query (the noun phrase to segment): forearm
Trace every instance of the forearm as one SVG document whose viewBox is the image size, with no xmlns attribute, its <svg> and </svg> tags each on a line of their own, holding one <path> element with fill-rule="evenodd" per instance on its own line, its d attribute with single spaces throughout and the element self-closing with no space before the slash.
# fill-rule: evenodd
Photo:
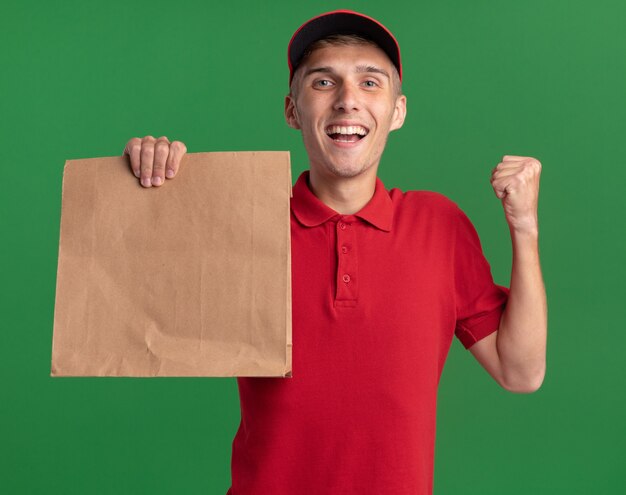
<svg viewBox="0 0 626 495">
<path fill-rule="evenodd" d="M 546 295 L 541 272 L 538 248 L 538 230 L 520 232 L 511 230 L 513 257 L 509 297 L 500 322 L 496 345 L 501 368 L 502 378 L 510 390 L 521 392 L 531 392 L 538 389 L 544 379 L 546 363 L 547 311 Z"/>
</svg>

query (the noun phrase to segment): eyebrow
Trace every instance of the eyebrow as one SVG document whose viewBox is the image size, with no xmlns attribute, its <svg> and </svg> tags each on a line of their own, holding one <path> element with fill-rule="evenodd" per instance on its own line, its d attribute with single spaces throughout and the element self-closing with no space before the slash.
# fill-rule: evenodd
<svg viewBox="0 0 626 495">
<path fill-rule="evenodd" d="M 389 73 L 385 70 L 381 68 L 371 65 L 358 65 L 355 72 L 360 73 L 375 73 L 380 74 L 390 79 Z M 319 67 L 314 67 L 309 69 L 305 72 L 304 77 L 306 77 L 314 73 L 336 73 L 331 67 L 325 66 L 321 66 Z"/>
</svg>

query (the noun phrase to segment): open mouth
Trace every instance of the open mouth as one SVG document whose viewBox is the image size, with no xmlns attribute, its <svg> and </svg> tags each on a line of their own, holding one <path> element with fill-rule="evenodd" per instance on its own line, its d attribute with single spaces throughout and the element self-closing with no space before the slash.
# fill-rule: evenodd
<svg viewBox="0 0 626 495">
<path fill-rule="evenodd" d="M 368 134 L 369 130 L 362 126 L 357 125 L 353 126 L 345 126 L 331 125 L 326 128 L 326 134 L 332 139 L 337 142 L 344 142 L 348 143 L 352 142 L 356 142 L 360 140 Z"/>
</svg>

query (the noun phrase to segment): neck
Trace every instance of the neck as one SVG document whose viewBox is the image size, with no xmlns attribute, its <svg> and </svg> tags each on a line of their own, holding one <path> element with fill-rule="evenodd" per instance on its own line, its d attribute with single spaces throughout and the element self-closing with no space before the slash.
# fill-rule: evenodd
<svg viewBox="0 0 626 495">
<path fill-rule="evenodd" d="M 376 171 L 377 167 L 372 167 L 365 172 L 354 177 L 346 178 L 334 176 L 328 177 L 318 172 L 311 168 L 309 175 L 309 185 L 314 195 L 325 204 L 342 215 L 351 215 L 361 210 L 370 200 L 374 194 L 376 182 Z"/>
</svg>

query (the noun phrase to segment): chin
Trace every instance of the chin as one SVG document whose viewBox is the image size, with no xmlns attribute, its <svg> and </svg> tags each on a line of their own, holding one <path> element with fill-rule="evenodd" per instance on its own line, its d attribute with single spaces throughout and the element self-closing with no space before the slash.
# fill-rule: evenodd
<svg viewBox="0 0 626 495">
<path fill-rule="evenodd" d="M 339 164 L 339 166 L 335 168 L 339 176 L 347 178 L 353 177 L 367 173 L 371 171 L 375 171 L 376 167 L 374 163 L 366 163 L 362 164 L 344 164 L 346 165 Z"/>
<path fill-rule="evenodd" d="M 366 170 L 365 168 L 345 167 L 335 167 L 331 166 L 330 171 L 335 175 L 342 178 L 351 178 L 361 174 Z"/>
<path fill-rule="evenodd" d="M 349 178 L 357 176 L 363 173 L 371 167 L 351 160 L 328 160 L 325 165 L 326 170 L 335 176 L 343 178 Z"/>
</svg>

